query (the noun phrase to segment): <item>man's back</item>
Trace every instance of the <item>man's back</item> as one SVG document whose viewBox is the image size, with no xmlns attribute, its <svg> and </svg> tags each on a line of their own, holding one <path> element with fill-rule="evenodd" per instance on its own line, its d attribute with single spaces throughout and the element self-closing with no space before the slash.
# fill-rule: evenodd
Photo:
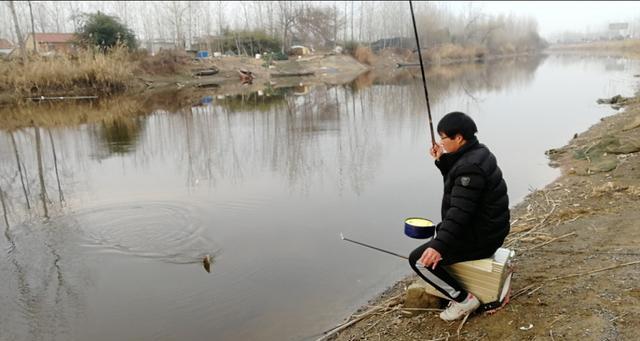
<svg viewBox="0 0 640 341">
<path fill-rule="evenodd" d="M 442 216 L 443 222 L 438 239 L 449 245 L 455 245 L 454 254 L 466 253 L 476 249 L 491 253 L 501 246 L 509 230 L 509 223 L 510 215 L 508 205 L 507 187 L 495 157 L 486 146 L 473 139 L 457 153 L 449 155 L 450 159 L 445 161 L 447 169 L 443 169 L 444 183 L 444 192 L 442 204 Z"/>
</svg>

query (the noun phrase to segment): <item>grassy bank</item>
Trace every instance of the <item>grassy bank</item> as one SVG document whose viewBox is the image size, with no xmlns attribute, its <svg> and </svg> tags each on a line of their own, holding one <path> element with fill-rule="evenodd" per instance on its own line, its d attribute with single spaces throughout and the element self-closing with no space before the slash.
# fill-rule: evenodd
<svg viewBox="0 0 640 341">
<path fill-rule="evenodd" d="M 422 49 L 422 56 L 423 60 L 426 65 L 437 66 L 453 64 L 460 64 L 480 62 L 511 57 L 536 54 L 541 50 L 527 49 L 522 49 L 508 44 L 496 49 L 490 49 L 484 46 L 478 45 L 463 45 L 448 43 L 433 47 Z M 418 62 L 419 58 L 415 50 L 403 48 L 389 48 L 381 50 L 377 53 L 372 52 L 368 47 L 359 47 L 351 54 L 360 62 L 371 66 L 375 69 L 386 70 L 390 68 L 394 68 L 399 64 L 409 64 Z"/>
<path fill-rule="evenodd" d="M 304 79 L 305 83 L 323 82 L 330 84 L 347 82 L 366 70 L 366 67 L 347 55 L 318 54 L 281 61 L 271 61 L 269 68 L 264 60 L 243 56 L 232 56 L 202 60 L 195 60 L 184 52 L 166 50 L 152 56 L 141 53 L 131 53 L 123 49 L 118 49 L 106 54 L 84 51 L 74 56 L 30 57 L 26 63 L 20 59 L 0 61 L 0 105 L 13 106 L 32 98 L 67 96 L 96 96 L 103 98 L 119 94 L 135 95 L 148 91 L 205 88 L 217 94 L 235 93 L 242 92 L 246 88 L 262 89 L 268 81 L 272 85 L 292 82 L 299 83 L 303 80 L 298 77 L 281 77 L 271 80 L 271 73 L 294 73 L 304 71 L 313 73 Z M 237 71 L 242 69 L 251 71 L 256 79 L 250 84 L 242 83 Z M 219 71 L 213 75 L 200 76 L 195 73 L 203 69 L 214 69 Z M 326 72 L 328 67 L 335 72 Z"/>
<path fill-rule="evenodd" d="M 242 56 L 219 58 L 206 61 L 196 61 L 185 54 L 172 51 L 164 51 L 154 56 L 129 52 L 124 48 L 117 48 L 105 54 L 89 50 L 81 51 L 72 56 L 32 56 L 25 62 L 20 59 L 0 61 L 0 104 L 18 103 L 28 98 L 44 96 L 77 96 L 96 95 L 102 97 L 123 93 L 136 93 L 147 88 L 177 88 L 197 86 L 202 82 L 212 83 L 216 87 L 225 84 L 230 86 L 240 84 L 237 73 L 238 68 L 252 71 L 258 80 L 262 79 L 269 80 L 271 72 L 286 72 L 311 71 L 316 73 L 308 79 L 324 80 L 329 76 L 323 68 L 331 67 L 336 69 L 336 74 L 341 74 L 366 71 L 365 65 L 375 69 L 385 70 L 399 63 L 409 63 L 416 62 L 418 58 L 415 52 L 409 49 L 385 49 L 376 55 L 367 46 L 357 46 L 347 52 L 359 63 L 343 55 L 343 63 L 333 66 L 333 59 L 342 57 L 321 54 L 275 62 L 269 69 L 265 68 L 264 61 Z M 464 46 L 452 44 L 445 44 L 437 47 L 423 50 L 423 57 L 426 63 L 435 65 L 470 62 L 491 58 L 487 48 L 480 46 Z M 221 71 L 216 75 L 211 77 L 197 77 L 192 74 L 194 68 L 215 67 Z M 516 49 L 505 47 L 500 53 L 511 56 Z"/>
<path fill-rule="evenodd" d="M 74 56 L 54 56 L 50 57 L 32 56 L 26 62 L 20 59 L 0 62 L 0 91 L 11 91 L 14 96 L 23 97 L 46 95 L 60 95 L 87 94 L 87 90 L 93 94 L 100 93 L 106 93 L 111 94 L 121 92 L 131 85 L 134 79 L 134 72 L 137 66 L 131 59 L 129 53 L 122 49 L 117 49 L 108 54 L 95 53 L 91 51 L 82 51 Z"/>
</svg>

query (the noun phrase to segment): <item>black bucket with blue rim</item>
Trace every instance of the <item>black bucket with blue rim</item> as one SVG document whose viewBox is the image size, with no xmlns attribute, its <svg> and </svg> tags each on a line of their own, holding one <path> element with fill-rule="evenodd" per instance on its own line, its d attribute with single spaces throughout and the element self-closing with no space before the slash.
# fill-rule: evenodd
<svg viewBox="0 0 640 341">
<path fill-rule="evenodd" d="M 405 218 L 405 222 L 404 233 L 409 237 L 417 239 L 423 239 L 432 238 L 435 233 L 435 224 L 431 221 L 427 219 L 418 217 Z"/>
</svg>

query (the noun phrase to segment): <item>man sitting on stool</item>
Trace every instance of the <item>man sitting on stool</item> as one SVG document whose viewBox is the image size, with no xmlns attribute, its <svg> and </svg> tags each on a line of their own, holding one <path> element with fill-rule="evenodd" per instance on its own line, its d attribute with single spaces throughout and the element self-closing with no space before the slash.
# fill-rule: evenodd
<svg viewBox="0 0 640 341">
<path fill-rule="evenodd" d="M 450 321 L 458 319 L 476 310 L 480 305 L 480 301 L 471 293 L 466 292 L 461 286 L 441 265 L 450 265 L 455 263 L 491 257 L 502 244 L 510 229 L 510 217 L 507 187 L 495 157 L 476 137 L 477 128 L 473 120 L 462 112 L 451 112 L 443 117 L 437 127 L 441 143 L 432 147 L 430 153 L 443 176 L 444 182 L 444 191 L 441 210 L 442 221 L 436 228 L 435 237 L 412 252 L 409 258 L 410 265 L 419 276 L 451 300 L 448 307 L 439 315 L 443 320 Z"/>
</svg>

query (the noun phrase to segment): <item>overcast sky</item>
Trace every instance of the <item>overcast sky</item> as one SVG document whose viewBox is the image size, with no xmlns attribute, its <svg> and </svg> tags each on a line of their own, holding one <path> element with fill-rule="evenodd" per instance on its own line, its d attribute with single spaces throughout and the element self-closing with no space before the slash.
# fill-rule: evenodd
<svg viewBox="0 0 640 341">
<path fill-rule="evenodd" d="M 480 1 L 471 3 L 471 6 L 478 7 L 488 14 L 511 13 L 520 16 L 529 15 L 537 19 L 541 36 L 546 37 L 566 31 L 579 31 L 596 30 L 611 22 L 628 22 L 640 20 L 640 2 L 636 1 L 542 1 Z M 462 10 L 469 6 L 471 2 L 452 2 L 447 5 L 454 10 Z"/>
</svg>

